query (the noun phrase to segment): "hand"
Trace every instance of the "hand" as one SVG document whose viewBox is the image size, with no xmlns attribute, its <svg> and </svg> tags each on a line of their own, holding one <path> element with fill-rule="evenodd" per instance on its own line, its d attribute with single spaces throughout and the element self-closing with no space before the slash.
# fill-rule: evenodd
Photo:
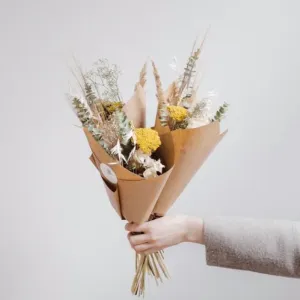
<svg viewBox="0 0 300 300">
<path fill-rule="evenodd" d="M 149 254 L 183 242 L 188 242 L 203 243 L 203 222 L 201 219 L 187 216 L 166 216 L 161 218 L 138 225 L 130 223 L 126 224 L 126 230 L 129 231 L 128 238 L 133 249 L 138 253 Z M 142 234 L 132 235 L 135 232 L 143 232 Z"/>
</svg>

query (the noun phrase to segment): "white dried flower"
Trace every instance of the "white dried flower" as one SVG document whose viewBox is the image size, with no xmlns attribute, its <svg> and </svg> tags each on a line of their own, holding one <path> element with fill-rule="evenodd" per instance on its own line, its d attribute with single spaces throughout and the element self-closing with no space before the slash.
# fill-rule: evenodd
<svg viewBox="0 0 300 300">
<path fill-rule="evenodd" d="M 133 138 L 134 135 L 133 130 L 130 130 L 124 137 L 124 142 L 126 143 L 132 138 Z"/>
<path fill-rule="evenodd" d="M 156 168 L 150 168 L 146 169 L 143 173 L 143 177 L 147 179 L 150 178 L 152 178 L 157 177 L 157 173 L 155 169 Z"/>
<path fill-rule="evenodd" d="M 127 161 L 128 162 L 133 156 L 136 150 L 136 146 L 135 145 L 129 154 Z"/>
<path fill-rule="evenodd" d="M 165 166 L 161 163 L 160 159 L 158 160 L 156 160 L 152 159 L 153 167 L 156 171 L 156 172 L 161 173 L 162 173 L 163 169 Z"/>
<path fill-rule="evenodd" d="M 150 163 L 148 168 L 144 171 L 143 176 L 146 178 L 150 178 L 157 177 L 158 175 L 158 173 L 162 173 L 162 169 L 164 168 L 164 165 L 161 164 L 160 160 L 156 161 L 152 159 L 151 158 L 151 163 Z"/>
<path fill-rule="evenodd" d="M 163 169 L 165 166 L 161 163 L 160 159 L 158 160 L 156 160 L 152 158 L 148 155 L 144 153 L 140 150 L 138 150 L 133 154 L 132 159 L 142 166 L 145 170 L 143 174 L 144 177 L 147 178 L 152 177 L 156 177 L 157 175 L 157 173 L 162 173 Z"/>
<path fill-rule="evenodd" d="M 148 166 L 149 162 L 150 158 L 151 159 L 149 155 L 144 153 L 140 150 L 140 149 L 136 151 L 133 156 L 133 159 L 140 164 L 144 166 Z"/>
<path fill-rule="evenodd" d="M 127 162 L 126 159 L 122 153 L 122 148 L 119 140 L 118 140 L 116 145 L 111 149 L 111 153 L 112 155 L 116 155 L 118 158 L 120 163 L 122 164 L 123 161 Z"/>
</svg>

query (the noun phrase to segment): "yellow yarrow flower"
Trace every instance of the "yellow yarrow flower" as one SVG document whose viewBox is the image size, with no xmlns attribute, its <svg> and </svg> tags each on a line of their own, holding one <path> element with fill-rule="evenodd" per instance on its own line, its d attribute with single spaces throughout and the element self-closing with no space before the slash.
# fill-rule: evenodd
<svg viewBox="0 0 300 300">
<path fill-rule="evenodd" d="M 182 122 L 183 121 L 187 118 L 188 114 L 187 110 L 183 107 L 179 106 L 168 106 L 167 108 L 169 112 L 170 117 L 174 120 L 178 122 Z"/>
<path fill-rule="evenodd" d="M 105 107 L 109 113 L 112 113 L 118 110 L 122 109 L 123 105 L 123 103 L 121 102 L 107 102 L 109 103 L 104 103 Z"/>
<path fill-rule="evenodd" d="M 136 142 L 140 150 L 144 153 L 149 155 L 153 152 L 161 145 L 161 141 L 157 131 L 153 130 L 149 128 L 137 128 L 134 130 L 136 137 Z"/>
</svg>

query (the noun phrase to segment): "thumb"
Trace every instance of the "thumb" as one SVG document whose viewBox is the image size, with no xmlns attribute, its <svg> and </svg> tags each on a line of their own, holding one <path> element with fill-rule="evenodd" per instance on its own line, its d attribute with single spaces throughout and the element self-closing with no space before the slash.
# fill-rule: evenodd
<svg viewBox="0 0 300 300">
<path fill-rule="evenodd" d="M 130 232 L 135 232 L 137 233 L 144 232 L 146 229 L 147 228 L 146 223 L 142 224 L 128 223 L 125 226 L 125 230 L 129 231 Z"/>
</svg>

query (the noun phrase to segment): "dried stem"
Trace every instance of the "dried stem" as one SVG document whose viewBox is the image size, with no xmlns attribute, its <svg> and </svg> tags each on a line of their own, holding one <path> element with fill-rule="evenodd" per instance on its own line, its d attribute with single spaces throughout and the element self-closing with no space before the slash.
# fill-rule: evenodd
<svg viewBox="0 0 300 300">
<path fill-rule="evenodd" d="M 156 94 L 159 103 L 164 103 L 165 101 L 164 92 L 163 92 L 161 80 L 159 75 L 158 72 L 157 68 L 154 62 L 152 60 L 153 71 L 155 79 L 156 88 L 157 90 L 157 96 Z"/>
<path fill-rule="evenodd" d="M 146 75 L 147 77 L 147 61 L 143 66 L 142 70 L 141 70 L 139 78 L 139 82 L 136 84 L 135 89 L 136 89 L 138 84 L 142 85 L 140 86 L 144 88 L 145 85 L 147 80 Z"/>
<path fill-rule="evenodd" d="M 168 118 L 167 105 L 166 101 L 162 87 L 162 85 L 158 71 L 154 62 L 152 60 L 153 71 L 155 79 L 156 86 L 157 92 L 156 97 L 157 95 L 158 103 L 158 114 L 160 122 L 162 126 L 166 126 L 168 123 Z"/>
<path fill-rule="evenodd" d="M 171 89 L 171 90 L 169 98 L 169 102 L 171 105 L 175 105 L 176 103 L 176 99 L 178 99 L 179 90 L 177 84 L 175 80 L 172 84 Z"/>
<path fill-rule="evenodd" d="M 192 52 L 188 60 L 183 77 L 180 88 L 179 89 L 179 93 L 177 101 L 177 105 L 179 105 L 181 101 L 182 95 L 184 90 L 187 89 L 189 90 L 191 86 L 191 81 L 195 72 L 196 63 L 202 51 L 203 46 L 208 34 L 208 30 L 207 30 L 200 46 L 196 51 L 192 51 Z M 193 50 L 195 46 L 194 44 L 193 48 Z"/>
<path fill-rule="evenodd" d="M 153 276 L 158 285 L 158 281 L 163 282 L 162 274 L 159 272 L 159 268 L 166 279 L 170 278 L 168 271 L 163 261 L 163 255 L 162 251 L 153 254 L 147 255 L 140 255 L 139 259 L 137 257 L 138 265 L 136 270 L 136 274 L 133 281 L 131 290 L 132 294 L 140 296 L 145 294 L 145 282 L 147 272 L 151 276 Z"/>
</svg>

